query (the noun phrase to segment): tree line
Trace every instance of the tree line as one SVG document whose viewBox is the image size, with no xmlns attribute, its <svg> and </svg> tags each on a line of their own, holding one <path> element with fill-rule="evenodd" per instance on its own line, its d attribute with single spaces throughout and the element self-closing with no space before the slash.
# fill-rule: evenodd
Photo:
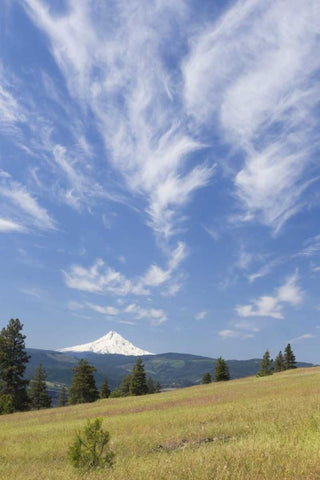
<svg viewBox="0 0 320 480">
<path fill-rule="evenodd" d="M 25 369 L 30 357 L 25 351 L 25 335 L 21 334 L 23 326 L 18 319 L 11 319 L 6 328 L 1 329 L 0 336 L 0 414 L 35 409 L 47 408 L 51 407 L 51 398 L 48 391 L 46 380 L 47 374 L 41 363 L 37 368 L 34 376 L 30 381 L 24 378 Z M 151 376 L 147 378 L 142 360 L 138 357 L 131 373 L 125 376 L 121 384 L 111 392 L 106 378 L 103 381 L 98 391 L 94 375 L 96 368 L 86 360 L 80 359 L 77 365 L 72 369 L 73 373 L 72 383 L 69 389 L 64 385 L 60 391 L 58 406 L 63 406 L 96 401 L 97 399 L 142 395 L 161 392 L 160 382 L 154 382 Z M 289 343 L 282 354 L 281 350 L 273 361 L 268 349 L 263 356 L 257 376 L 264 376 L 290 369 L 296 368 L 296 358 Z M 217 360 L 212 376 L 210 372 L 203 374 L 202 384 L 231 380 L 227 362 L 220 356 Z"/>
<path fill-rule="evenodd" d="M 208 372 L 203 375 L 202 380 L 202 384 L 208 384 L 212 382 L 213 381 L 215 382 L 226 381 L 230 380 L 230 375 L 228 366 L 226 361 L 220 356 L 217 360 L 217 361 L 214 368 L 213 375 L 213 376 Z"/>
<path fill-rule="evenodd" d="M 48 390 L 46 381 L 47 375 L 41 363 L 37 368 L 34 376 L 30 381 L 24 378 L 26 366 L 30 358 L 25 349 L 25 337 L 22 333 L 23 326 L 18 319 L 11 319 L 6 327 L 1 330 L 0 335 L 0 414 L 9 413 L 34 409 L 48 408 L 53 405 Z M 95 401 L 99 399 L 132 395 L 141 395 L 161 392 L 160 382 L 154 382 L 152 377 L 147 378 L 141 358 L 138 358 L 131 374 L 125 377 L 119 388 L 115 388 L 112 393 L 105 378 L 98 391 L 94 376 L 95 368 L 86 360 L 80 359 L 77 365 L 72 369 L 73 373 L 72 383 L 69 389 L 64 385 L 59 393 L 58 406 L 70 405 Z"/>
<path fill-rule="evenodd" d="M 289 342 L 285 348 L 284 353 L 280 350 L 278 354 L 274 360 L 271 358 L 269 350 L 266 350 L 261 361 L 260 368 L 259 373 L 258 371 L 257 376 L 267 376 L 279 372 L 283 371 L 297 368 L 296 365 L 296 358 Z"/>
</svg>

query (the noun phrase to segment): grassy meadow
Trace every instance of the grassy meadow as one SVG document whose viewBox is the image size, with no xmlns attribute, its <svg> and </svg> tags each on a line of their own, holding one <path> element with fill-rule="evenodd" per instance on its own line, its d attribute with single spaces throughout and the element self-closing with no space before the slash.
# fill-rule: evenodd
<svg viewBox="0 0 320 480">
<path fill-rule="evenodd" d="M 140 480 L 181 480 L 185 479 L 204 480 L 241 479 L 245 480 L 272 479 L 320 479 L 320 367 L 288 371 L 268 377 L 260 378 L 253 377 L 221 383 L 198 386 L 154 395 L 103 400 L 90 404 L 0 416 L 0 478 L 7 480 L 70 480 L 82 477 L 67 462 L 67 450 L 74 437 L 75 430 L 81 428 L 88 418 L 103 417 L 103 427 L 111 433 L 111 447 L 116 456 L 113 468 L 84 475 L 85 479 Z"/>
</svg>

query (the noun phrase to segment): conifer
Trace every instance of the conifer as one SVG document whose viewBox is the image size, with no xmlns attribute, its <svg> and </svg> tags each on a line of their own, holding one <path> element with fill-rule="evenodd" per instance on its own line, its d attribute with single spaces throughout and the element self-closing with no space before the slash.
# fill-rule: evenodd
<svg viewBox="0 0 320 480">
<path fill-rule="evenodd" d="M 261 376 L 267 376 L 272 374 L 272 361 L 270 357 L 270 353 L 269 350 L 266 350 L 261 361 L 259 373 L 258 371 L 257 376 L 263 377 Z"/>
<path fill-rule="evenodd" d="M 202 378 L 202 384 L 208 384 L 212 382 L 212 378 L 210 373 L 208 372 L 204 374 Z"/>
<path fill-rule="evenodd" d="M 161 391 L 161 386 L 159 381 L 156 381 L 155 386 L 155 392 L 153 393 L 160 393 Z"/>
<path fill-rule="evenodd" d="M 230 380 L 230 376 L 228 367 L 226 361 L 220 356 L 217 361 L 215 366 L 214 373 L 214 380 L 215 382 L 224 381 Z"/>
<path fill-rule="evenodd" d="M 32 409 L 36 409 L 38 410 L 42 408 L 47 408 L 51 407 L 51 399 L 47 389 L 46 380 L 46 374 L 45 370 L 41 364 L 36 369 L 35 375 L 31 381 L 28 393 L 30 401 L 30 405 Z"/>
<path fill-rule="evenodd" d="M 281 349 L 275 359 L 274 364 L 274 372 L 280 372 L 284 370 L 285 370 L 284 356 L 283 355 Z"/>
<path fill-rule="evenodd" d="M 123 397 L 131 395 L 130 390 L 130 385 L 132 377 L 132 376 L 133 375 L 129 374 L 125 376 L 122 381 L 119 388 L 119 395 Z"/>
<path fill-rule="evenodd" d="M 69 402 L 71 405 L 76 404 L 90 402 L 97 400 L 99 395 L 96 386 L 94 375 L 95 367 L 89 364 L 87 360 L 81 359 L 76 367 L 72 369 L 74 374 L 71 386 L 69 390 Z"/>
<path fill-rule="evenodd" d="M 58 402 L 58 407 L 63 407 L 67 405 L 68 403 L 68 394 L 67 389 L 65 385 L 64 384 L 60 392 Z"/>
<path fill-rule="evenodd" d="M 150 375 L 147 379 L 147 383 L 148 393 L 151 394 L 155 393 L 155 384 L 151 376 Z"/>
<path fill-rule="evenodd" d="M 133 395 L 143 395 L 147 393 L 148 393 L 148 388 L 146 382 L 146 377 L 145 373 L 144 366 L 140 357 L 139 356 L 134 367 L 133 368 L 131 380 L 130 385 L 130 394 Z"/>
<path fill-rule="evenodd" d="M 25 350 L 25 336 L 21 333 L 23 326 L 18 319 L 11 319 L 7 327 L 2 329 L 0 333 L 0 395 L 9 395 L 11 398 L 12 408 L 17 411 L 28 410 L 29 402 L 27 391 L 28 380 L 24 379 L 25 369 L 30 357 Z"/>
<path fill-rule="evenodd" d="M 107 379 L 104 379 L 104 380 L 101 385 L 99 393 L 99 398 L 102 399 L 108 398 L 110 395 L 111 391 L 108 384 Z"/>
<path fill-rule="evenodd" d="M 297 368 L 296 365 L 296 359 L 291 347 L 290 343 L 289 342 L 285 349 L 284 358 L 284 362 L 285 370 Z"/>
</svg>

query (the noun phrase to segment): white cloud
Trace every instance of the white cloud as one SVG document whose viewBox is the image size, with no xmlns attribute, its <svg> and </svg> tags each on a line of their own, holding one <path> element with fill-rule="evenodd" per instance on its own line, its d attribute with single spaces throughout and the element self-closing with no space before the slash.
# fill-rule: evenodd
<svg viewBox="0 0 320 480">
<path fill-rule="evenodd" d="M 199 321 L 200 320 L 204 320 L 207 316 L 208 312 L 204 310 L 205 311 L 201 311 L 197 313 L 196 312 L 195 319 Z"/>
<path fill-rule="evenodd" d="M 312 257 L 312 256 L 320 254 L 320 235 L 317 235 L 313 237 L 308 239 L 305 243 L 305 247 L 299 255 L 307 257 Z"/>
<path fill-rule="evenodd" d="M 244 333 L 240 331 L 228 329 L 226 329 L 219 331 L 218 334 L 221 337 L 225 339 L 232 338 L 244 339 L 253 338 L 254 336 L 253 334 L 249 333 Z"/>
<path fill-rule="evenodd" d="M 86 305 L 92 310 L 99 313 L 106 315 L 114 316 L 119 314 L 119 309 L 116 308 L 112 306 L 103 306 L 87 302 Z"/>
<path fill-rule="evenodd" d="M 255 281 L 259 278 L 261 278 L 267 275 L 278 265 L 284 260 L 280 258 L 275 258 L 277 259 L 271 260 L 269 259 L 263 266 L 253 273 L 248 274 L 248 279 L 249 283 L 253 283 Z"/>
<path fill-rule="evenodd" d="M 213 240 L 218 241 L 220 237 L 220 236 L 219 232 L 215 229 L 211 227 L 205 226 L 203 225 L 204 230 L 206 231 Z"/>
<path fill-rule="evenodd" d="M 102 259 L 97 259 L 91 267 L 85 268 L 76 264 L 70 267 L 68 271 L 63 271 L 64 279 L 67 286 L 78 290 L 94 293 L 110 293 L 115 295 L 124 296 L 131 294 L 136 295 L 150 295 L 150 288 L 162 286 L 167 287 L 166 294 L 173 285 L 172 295 L 179 290 L 176 289 L 175 272 L 187 255 L 186 246 L 183 242 L 178 242 L 177 247 L 169 253 L 168 265 L 167 269 L 163 269 L 155 264 L 151 265 L 144 275 L 133 279 L 129 279 L 123 274 L 111 267 L 105 265 Z"/>
<path fill-rule="evenodd" d="M 255 300 L 254 300 L 252 304 L 244 305 L 238 305 L 236 308 L 238 315 L 242 317 L 269 317 L 279 319 L 284 319 L 283 311 L 283 307 L 285 303 L 295 306 L 301 303 L 303 299 L 303 292 L 297 284 L 298 277 L 297 272 L 287 279 L 285 283 L 276 290 L 276 294 L 273 296 L 262 296 Z"/>
<path fill-rule="evenodd" d="M 135 303 L 130 304 L 125 307 L 118 308 L 111 306 L 106 305 L 94 304 L 90 302 L 82 303 L 72 301 L 68 303 L 68 307 L 70 310 L 89 309 L 95 312 L 112 317 L 127 316 L 127 315 L 132 316 L 137 320 L 148 319 L 152 325 L 156 326 L 161 324 L 167 320 L 167 315 L 162 309 L 148 308 L 144 308 Z M 133 325 L 136 324 L 129 320 L 121 320 L 117 317 L 117 322 L 126 324 Z"/>
<path fill-rule="evenodd" d="M 236 329 L 241 330 L 245 330 L 257 333 L 258 332 L 260 331 L 260 327 L 259 329 L 254 323 L 246 321 L 235 321 L 237 322 L 233 322 L 233 327 Z"/>
<path fill-rule="evenodd" d="M 74 265 L 67 271 L 63 271 L 65 282 L 68 287 L 79 290 L 94 293 L 110 293 L 123 296 L 130 294 L 139 295 L 146 295 L 150 292 L 140 283 L 134 282 L 126 278 L 125 276 L 114 269 L 105 265 L 102 259 L 98 259 L 91 267 L 85 268 L 78 265 Z"/>
<path fill-rule="evenodd" d="M 301 303 L 303 299 L 303 292 L 297 284 L 298 277 L 297 273 L 288 278 L 284 285 L 280 286 L 277 291 L 277 297 L 279 302 L 284 302 L 288 303 L 292 305 L 297 305 Z"/>
<path fill-rule="evenodd" d="M 23 112 L 23 109 L 19 103 L 10 90 L 12 90 L 9 80 L 5 77 L 4 68 L 0 62 L 0 130 L 5 133 L 9 133 L 13 134 L 16 133 L 16 124 L 25 120 L 25 116 Z"/>
<path fill-rule="evenodd" d="M 0 218 L 0 232 L 3 233 L 12 232 L 16 231 L 17 232 L 21 232 L 25 231 L 25 228 L 21 225 L 11 220 Z"/>
<path fill-rule="evenodd" d="M 150 309 L 146 309 L 141 307 L 136 304 L 129 304 L 124 310 L 125 313 L 129 313 L 134 315 L 134 318 L 138 319 L 142 319 L 146 318 L 150 319 L 152 324 L 159 325 L 166 321 L 167 320 L 167 316 L 165 312 L 161 309 L 156 309 L 152 308 Z"/>
<path fill-rule="evenodd" d="M 41 298 L 41 292 L 39 288 L 33 287 L 23 287 L 25 288 L 21 288 L 20 291 L 25 294 L 31 296 L 38 298 Z"/>
<path fill-rule="evenodd" d="M 0 195 L 4 200 L 1 206 L 2 210 L 6 215 L 8 217 L 12 217 L 6 219 L 6 224 L 2 222 L 3 228 L 7 225 L 7 229 L 12 223 L 12 229 L 23 231 L 24 228 L 38 228 L 44 230 L 50 230 L 55 229 L 55 223 L 51 216 L 48 213 L 46 209 L 39 205 L 38 201 L 27 191 L 25 187 L 11 177 L 11 175 L 4 171 L 0 171 Z M 15 224 L 21 227 L 14 227 Z"/>
<path fill-rule="evenodd" d="M 290 340 L 289 341 L 290 344 L 299 343 L 304 340 L 306 340 L 310 339 L 315 338 L 315 335 L 308 333 L 307 333 L 300 336 L 294 338 Z"/>
<path fill-rule="evenodd" d="M 142 279 L 142 283 L 147 286 L 158 286 L 170 280 L 174 272 L 180 265 L 187 256 L 187 249 L 186 244 L 182 242 L 178 242 L 177 247 L 171 252 L 169 252 L 168 266 L 167 269 L 163 269 L 157 265 L 153 264 L 150 267 L 144 275 Z"/>
<path fill-rule="evenodd" d="M 234 186 L 244 209 L 243 220 L 257 219 L 270 226 L 277 232 L 287 220 L 304 206 L 301 196 L 317 173 L 308 168 L 313 161 L 313 155 L 319 146 L 318 136 L 319 122 L 317 113 L 320 85 L 318 73 L 320 65 L 318 28 L 320 17 L 320 8 L 317 0 L 289 0 L 262 2 L 258 0 L 239 0 L 217 22 L 209 25 L 192 39 L 191 51 L 184 64 L 184 96 L 188 111 L 194 118 L 196 123 L 215 126 L 218 122 L 225 137 L 235 148 L 242 152 L 244 163 L 234 176 Z"/>
<path fill-rule="evenodd" d="M 95 122 L 103 137 L 111 164 L 122 176 L 128 190 L 146 200 L 147 204 L 145 209 L 149 217 L 149 223 L 156 233 L 167 238 L 180 230 L 180 218 L 178 214 L 190 199 L 196 190 L 208 184 L 214 172 L 213 166 L 202 163 L 192 166 L 187 162 L 189 157 L 206 146 L 191 135 L 187 124 L 181 120 L 184 114 L 178 91 L 173 84 L 179 71 L 171 73 L 162 56 L 163 42 L 168 41 L 173 47 L 172 36 L 177 35 L 176 23 L 183 22 L 186 8 L 183 2 L 153 2 L 136 1 L 129 6 L 124 0 L 102 3 L 94 7 L 89 0 L 70 0 L 68 10 L 55 16 L 42 0 L 27 0 L 26 9 L 31 18 L 48 35 L 53 55 L 65 78 L 71 95 L 84 108 L 90 108 Z"/>
</svg>

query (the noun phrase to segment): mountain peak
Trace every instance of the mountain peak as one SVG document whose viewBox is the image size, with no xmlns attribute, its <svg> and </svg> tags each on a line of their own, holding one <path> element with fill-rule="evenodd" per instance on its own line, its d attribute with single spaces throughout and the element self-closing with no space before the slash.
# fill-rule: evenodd
<svg viewBox="0 0 320 480">
<path fill-rule="evenodd" d="M 57 351 L 64 352 L 91 352 L 101 354 L 112 354 L 131 355 L 135 356 L 148 355 L 153 355 L 153 353 L 143 350 L 135 346 L 130 342 L 124 338 L 118 333 L 112 330 L 107 333 L 107 334 L 92 342 L 88 343 L 60 349 Z"/>
</svg>

